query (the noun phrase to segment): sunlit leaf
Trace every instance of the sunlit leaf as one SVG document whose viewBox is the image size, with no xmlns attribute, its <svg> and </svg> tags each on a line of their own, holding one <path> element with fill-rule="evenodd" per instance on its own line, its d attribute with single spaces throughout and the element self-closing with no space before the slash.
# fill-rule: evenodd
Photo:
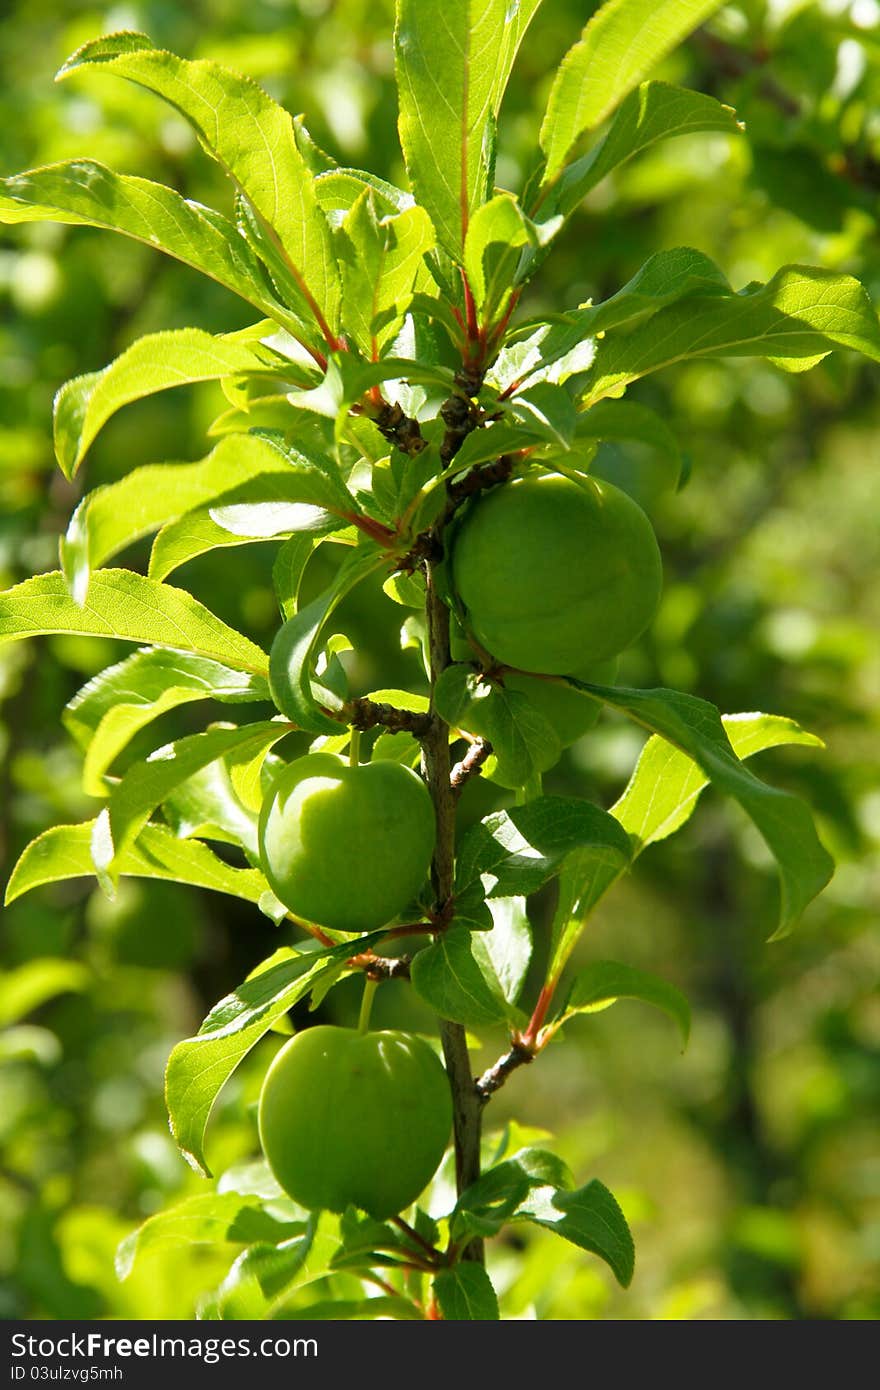
<svg viewBox="0 0 880 1390">
<path fill-rule="evenodd" d="M 210 658 L 245 672 L 266 676 L 269 660 L 263 651 L 226 624 L 185 591 L 155 582 L 129 570 L 101 570 L 92 575 L 84 607 L 75 602 L 60 571 L 36 576 L 0 594 L 0 643 L 50 633 L 71 633 L 109 637 L 183 651 Z"/>
<path fill-rule="evenodd" d="M 722 0 L 656 0 L 648 7 L 643 0 L 607 0 L 591 18 L 578 42 L 566 54 L 556 72 L 540 134 L 540 143 L 546 158 L 545 180 L 551 180 L 557 173 L 574 143 L 582 134 L 597 127 L 660 60 L 719 7 Z"/>
</svg>

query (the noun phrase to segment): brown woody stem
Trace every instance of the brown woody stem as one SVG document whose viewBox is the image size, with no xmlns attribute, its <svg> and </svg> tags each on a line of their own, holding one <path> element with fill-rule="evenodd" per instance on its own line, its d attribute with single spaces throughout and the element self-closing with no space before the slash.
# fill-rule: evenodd
<svg viewBox="0 0 880 1390">
<path fill-rule="evenodd" d="M 450 663 L 449 640 L 449 611 L 438 592 L 435 568 L 430 563 L 426 566 L 427 586 L 427 616 L 432 694 L 432 726 L 423 740 L 423 772 L 434 803 L 437 825 L 437 837 L 432 872 L 436 917 L 441 921 L 451 901 L 454 888 L 455 796 L 452 784 L 448 726 L 434 708 L 433 693 L 437 679 Z M 453 1102 L 457 1191 L 461 1192 L 480 1176 L 481 1103 L 474 1082 L 464 1026 L 441 1018 L 440 1033 Z M 483 1241 L 474 1240 L 463 1252 L 463 1259 L 483 1262 Z"/>
<path fill-rule="evenodd" d="M 340 718 L 354 729 L 362 731 L 379 726 L 394 732 L 409 731 L 417 738 L 426 738 L 432 726 L 432 719 L 430 715 L 401 709 L 389 704 L 378 702 L 362 697 L 349 702 Z"/>
<path fill-rule="evenodd" d="M 470 747 L 464 757 L 452 768 L 450 780 L 454 792 L 457 797 L 468 780 L 479 773 L 483 765 L 493 752 L 492 743 L 482 739 L 477 739 Z"/>
<path fill-rule="evenodd" d="M 500 1089 L 514 1070 L 533 1061 L 535 1053 L 514 1040 L 509 1051 L 496 1062 L 492 1067 L 488 1068 L 476 1082 L 476 1088 L 482 1103 L 486 1103 L 493 1093 Z"/>
</svg>

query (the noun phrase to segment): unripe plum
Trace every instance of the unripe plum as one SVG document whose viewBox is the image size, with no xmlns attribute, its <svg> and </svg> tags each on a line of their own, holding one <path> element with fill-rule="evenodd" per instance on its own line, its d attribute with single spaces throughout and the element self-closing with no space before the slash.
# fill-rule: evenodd
<svg viewBox="0 0 880 1390">
<path fill-rule="evenodd" d="M 331 930 L 362 933 L 378 927 L 395 918 L 417 894 L 425 881 L 435 844 L 435 820 L 432 802 L 425 784 L 412 769 L 387 760 L 353 767 L 336 755 L 321 752 L 304 755 L 284 768 L 273 782 L 262 808 L 259 825 L 260 860 L 270 887 L 283 904 L 297 916 Z"/>
<path fill-rule="evenodd" d="M 634 641 L 651 621 L 659 602 L 662 580 L 660 553 L 649 519 L 633 500 L 609 482 L 585 476 L 577 481 L 559 474 L 533 473 L 498 487 L 475 502 L 461 524 L 452 545 L 452 580 L 475 638 L 501 663 L 530 673 L 569 674 L 618 654 Z"/>
<path fill-rule="evenodd" d="M 444 1067 L 425 1040 L 399 1031 L 358 1032 L 348 1028 L 320 1025 L 305 1029 L 284 1045 L 274 1059 L 264 1080 L 259 1107 L 260 1138 L 269 1166 L 282 1188 L 296 1201 L 308 1209 L 342 1212 L 350 1203 L 380 1220 L 396 1214 L 416 1200 L 440 1164 L 450 1135 L 452 1120 L 451 1094 Z"/>
</svg>

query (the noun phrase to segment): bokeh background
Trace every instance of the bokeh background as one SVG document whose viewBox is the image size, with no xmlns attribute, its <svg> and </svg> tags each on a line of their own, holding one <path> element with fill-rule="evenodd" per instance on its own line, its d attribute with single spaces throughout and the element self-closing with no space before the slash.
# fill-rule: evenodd
<svg viewBox="0 0 880 1390">
<path fill-rule="evenodd" d="M 647 454 L 606 450 L 602 466 L 649 504 L 665 551 L 666 597 L 650 636 L 626 656 L 621 679 L 694 691 L 730 712 L 763 709 L 796 717 L 828 745 L 763 754 L 759 771 L 809 798 L 839 869 L 792 937 L 770 946 L 776 878 L 759 841 L 735 810 L 708 794 L 685 832 L 648 852 L 596 915 L 579 958 L 612 957 L 662 973 L 687 991 L 695 1013 L 692 1042 L 683 1056 L 667 1019 L 632 1003 L 584 1019 L 495 1099 L 488 1120 L 550 1131 L 581 1181 L 597 1175 L 621 1198 L 637 1240 L 637 1275 L 623 1294 L 602 1265 L 544 1233 L 491 1250 L 505 1315 L 554 1319 L 865 1319 L 880 1316 L 880 777 L 880 489 L 880 373 L 852 355 L 836 354 L 802 377 L 751 360 L 688 364 L 637 385 L 631 395 L 661 410 L 686 450 L 692 476 L 677 496 L 656 496 Z M 115 1244 L 149 1214 L 204 1186 L 176 1154 L 162 1105 L 162 1069 L 170 1048 L 281 939 L 255 909 L 192 889 L 127 880 L 113 903 L 82 880 L 33 893 L 4 912 L 0 1013 L 0 1317 L 189 1317 L 237 1251 L 179 1247 L 152 1255 L 121 1285 L 112 1271 Z M 687 243 L 711 255 L 738 288 L 788 262 L 811 262 L 859 275 L 880 303 L 880 4 L 875 0 L 734 3 L 663 65 L 660 74 L 734 104 L 748 131 L 741 139 L 707 135 L 664 144 L 599 187 L 576 217 L 523 312 L 560 308 L 614 292 L 654 250 Z M 153 98 L 111 78 L 85 77 L 53 88 L 53 72 L 80 43 L 104 31 L 138 27 L 187 57 L 210 56 L 257 77 L 340 160 L 402 181 L 391 65 L 392 0 L 172 0 L 104 6 L 69 0 L 11 0 L 0 20 L 0 174 L 83 154 L 227 209 L 228 192 L 184 124 Z M 53 467 L 51 396 L 67 377 L 102 366 L 142 332 L 193 325 L 220 332 L 245 325 L 248 309 L 221 289 L 143 247 L 98 231 L 43 226 L 2 230 L 0 257 L 0 586 L 57 566 L 57 540 L 81 491 L 149 461 L 198 459 L 208 448 L 204 429 L 222 402 L 214 386 L 169 393 L 126 409 L 101 434 L 74 488 Z M 3 881 L 25 843 L 47 826 L 96 814 L 80 787 L 80 756 L 59 722 L 63 705 L 90 676 L 128 650 L 101 639 L 54 637 L 0 649 L 0 855 Z M 523 49 L 503 112 L 499 184 L 519 188 L 555 66 L 593 7 L 574 0 L 546 0 Z M 278 624 L 270 587 L 272 545 L 255 545 L 193 561 L 177 580 L 264 646 Z M 351 677 L 363 690 L 419 679 L 415 654 L 398 650 L 400 610 L 367 585 L 340 610 L 339 624 L 359 649 Z M 610 804 L 624 785 L 641 741 L 631 726 L 607 717 L 546 784 Z M 215 1172 L 256 1154 L 254 1102 L 277 1037 L 268 1038 L 226 1088 L 211 1126 Z M 378 1022 L 430 1027 L 401 985 L 379 992 Z M 498 803 L 492 788 L 472 783 L 463 805 L 468 818 Z M 324 1005 L 324 1019 L 347 1020 L 355 996 L 343 987 Z M 190 729 L 184 707 L 155 731 L 172 738 Z M 532 914 L 539 942 L 551 903 L 539 899 Z M 488 1066 L 503 1040 L 494 1038 L 476 1060 Z"/>
</svg>

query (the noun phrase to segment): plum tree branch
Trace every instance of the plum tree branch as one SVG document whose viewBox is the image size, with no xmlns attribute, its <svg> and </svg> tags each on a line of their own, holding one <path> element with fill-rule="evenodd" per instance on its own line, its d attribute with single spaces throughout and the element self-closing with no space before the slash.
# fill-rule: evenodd
<svg viewBox="0 0 880 1390">
<path fill-rule="evenodd" d="M 454 893 L 455 820 L 456 800 L 452 783 L 448 724 L 438 715 L 434 703 L 434 692 L 438 678 L 450 663 L 450 624 L 449 611 L 438 590 L 435 566 L 429 562 L 426 566 L 427 594 L 426 606 L 431 684 L 431 728 L 423 740 L 423 772 L 434 803 L 437 825 L 436 847 L 432 868 L 436 915 L 440 920 Z M 476 1181 L 480 1174 L 481 1102 L 474 1083 L 464 1026 L 441 1018 L 440 1030 L 445 1062 L 452 1092 L 457 1189 L 459 1193 Z M 473 1240 L 463 1252 L 463 1259 L 482 1263 L 483 1241 Z"/>
<path fill-rule="evenodd" d="M 488 740 L 476 739 L 471 745 L 464 757 L 452 768 L 450 779 L 453 790 L 457 798 L 468 780 L 479 774 L 484 764 L 493 751 L 492 745 Z"/>
<path fill-rule="evenodd" d="M 534 1061 L 535 1053 L 514 1039 L 508 1052 L 482 1074 L 476 1082 L 476 1089 L 482 1105 L 486 1103 L 494 1093 L 502 1087 L 513 1072 L 521 1066 Z"/>
<path fill-rule="evenodd" d="M 392 732 L 409 731 L 417 738 L 422 739 L 427 735 L 432 725 L 432 718 L 430 714 L 404 710 L 386 703 L 372 701 L 366 697 L 360 697 L 347 703 L 341 718 L 354 729 L 364 731 L 374 727 L 380 726 Z"/>
</svg>

